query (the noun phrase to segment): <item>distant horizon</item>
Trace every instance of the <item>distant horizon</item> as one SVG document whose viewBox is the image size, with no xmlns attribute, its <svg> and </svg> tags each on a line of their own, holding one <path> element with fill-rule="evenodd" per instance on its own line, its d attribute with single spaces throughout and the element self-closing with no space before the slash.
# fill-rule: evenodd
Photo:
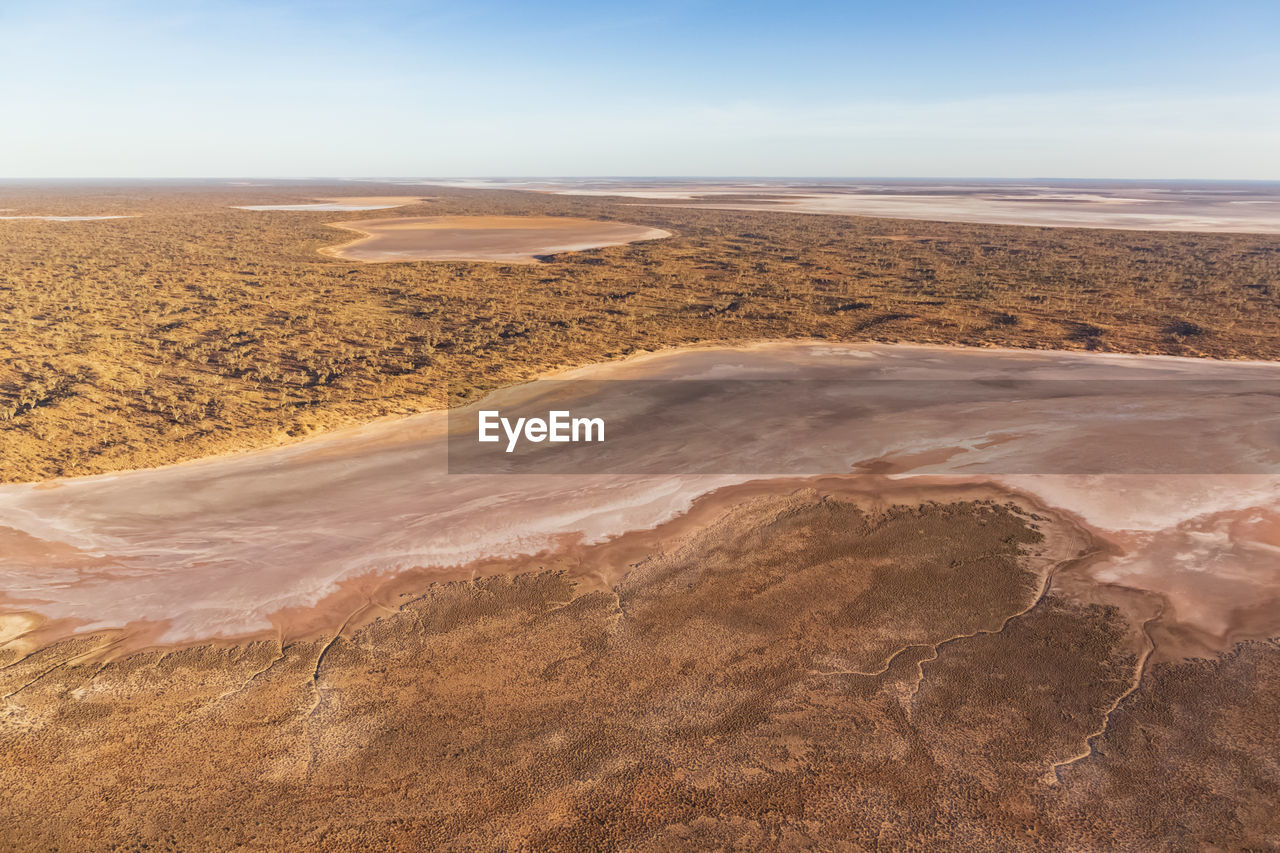
<svg viewBox="0 0 1280 853">
<path fill-rule="evenodd" d="M 590 174 L 572 175 L 506 174 L 421 177 L 414 176 L 362 177 L 347 175 L 94 175 L 72 176 L 0 176 L 0 183 L 145 182 L 220 182 L 263 181 L 290 182 L 325 181 L 361 183 L 411 183 L 433 184 L 448 181 L 741 181 L 835 181 L 930 182 L 934 181 L 1007 183 L 1016 182 L 1036 183 L 1051 182 L 1157 184 L 1280 184 L 1280 178 L 1123 177 L 1061 176 L 907 175 L 837 175 L 757 174 L 725 175 L 703 174 Z"/>
</svg>

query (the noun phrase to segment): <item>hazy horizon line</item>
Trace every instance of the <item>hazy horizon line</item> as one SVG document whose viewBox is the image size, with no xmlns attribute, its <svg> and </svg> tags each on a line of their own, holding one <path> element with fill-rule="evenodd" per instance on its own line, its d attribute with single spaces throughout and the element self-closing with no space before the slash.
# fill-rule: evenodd
<svg viewBox="0 0 1280 853">
<path fill-rule="evenodd" d="M 189 181 L 202 182 L 273 181 L 280 182 L 326 181 L 373 183 L 410 183 L 431 184 L 448 181 L 756 181 L 777 180 L 804 181 L 939 181 L 1010 182 L 1083 181 L 1113 183 L 1280 184 L 1280 178 L 1132 177 L 1070 176 L 1036 175 L 1032 176 L 932 175 L 815 175 L 793 174 L 640 174 L 528 175 L 506 174 L 439 176 L 426 177 L 410 176 L 365 177 L 346 175 L 89 175 L 67 176 L 0 176 L 0 183 L 85 182 Z"/>
</svg>

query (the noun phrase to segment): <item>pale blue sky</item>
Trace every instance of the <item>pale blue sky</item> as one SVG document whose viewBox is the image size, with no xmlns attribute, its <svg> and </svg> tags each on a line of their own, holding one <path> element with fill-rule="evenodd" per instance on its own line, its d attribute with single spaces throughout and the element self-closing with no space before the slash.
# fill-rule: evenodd
<svg viewBox="0 0 1280 853">
<path fill-rule="evenodd" d="M 1280 179 L 1280 2 L 967 2 L 863 3 L 654 2 L 635 4 L 575 2 L 183 2 L 56 0 L 0 0 L 0 176 L 559 176 L 618 175 L 941 176 Z"/>
</svg>

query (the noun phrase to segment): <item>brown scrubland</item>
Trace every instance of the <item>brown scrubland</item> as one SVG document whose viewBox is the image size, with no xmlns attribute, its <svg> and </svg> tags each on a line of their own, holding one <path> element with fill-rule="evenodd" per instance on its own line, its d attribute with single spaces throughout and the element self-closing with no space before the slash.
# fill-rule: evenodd
<svg viewBox="0 0 1280 853">
<path fill-rule="evenodd" d="M 109 635 L 62 641 L 0 670 L 6 706 L 0 731 L 1 836 L 17 849 L 207 850 L 1144 849 L 1260 848 L 1276 838 L 1277 737 L 1272 723 L 1280 698 L 1280 652 L 1271 644 L 1248 644 L 1219 660 L 1158 665 L 1135 687 L 1143 638 L 1124 601 L 1083 603 L 1049 577 L 1071 570 L 1062 557 L 1089 551 L 1088 536 L 1069 522 L 995 500 L 954 500 L 870 510 L 833 492 L 805 489 L 733 503 L 714 522 L 660 548 L 614 589 L 584 593 L 562 574 L 546 571 L 435 586 L 386 605 L 383 618 L 320 640 L 155 650 L 112 660 Z"/>
<path fill-rule="evenodd" d="M 0 624 L 0 847 L 18 850 L 1179 850 L 1274 849 L 1280 836 L 1280 643 L 1243 642 L 1216 656 L 1155 661 L 1153 632 L 1169 603 L 1157 595 L 1092 580 L 1086 569 L 1107 544 L 1067 516 L 1003 489 L 930 483 L 872 501 L 855 496 L 864 476 L 728 488 L 667 525 L 566 552 L 484 562 L 471 581 L 431 584 L 427 572 L 353 590 L 354 610 L 340 628 L 262 640 L 145 648 L 127 626 L 42 641 L 18 612 Z M 671 238 L 554 256 L 536 264 L 437 262 L 360 264 L 320 253 L 350 239 L 331 212 L 251 212 L 229 206 L 404 193 L 404 187 L 367 183 L 209 184 L 0 185 L 0 205 L 24 214 L 130 214 L 136 218 L 77 222 L 0 221 L 0 481 L 28 481 L 159 464 L 288 441 L 320 430 L 446 405 L 549 370 L 673 345 L 796 337 L 1157 353 L 1222 358 L 1280 359 L 1280 240 L 1274 237 L 1057 229 L 629 205 L 626 200 L 432 188 L 430 200 L 355 218 L 455 215 L 583 217 L 669 230 Z M 607 550 L 628 556 L 624 576 L 589 571 Z"/>
<path fill-rule="evenodd" d="M 430 188 L 433 200 L 351 218 L 433 215 L 562 215 L 632 223 L 671 231 L 673 238 L 555 256 L 535 265 L 450 262 L 366 264 L 325 257 L 318 250 L 349 241 L 350 233 L 330 226 L 334 212 L 257 212 L 229 209 L 234 204 L 306 202 L 316 197 L 404 194 L 404 187 L 348 182 L 335 185 L 0 185 L 0 205 L 23 213 L 138 214 L 135 218 L 86 222 L 5 221 L 0 227 L 0 481 L 26 481 L 155 465 L 284 441 L 316 431 L 445 405 L 447 384 L 472 394 L 554 369 L 667 346 L 793 337 L 1075 349 L 1270 359 L 1280 355 L 1280 238 L 1264 236 L 1059 229 L 637 206 L 624 200 L 501 191 Z"/>
</svg>

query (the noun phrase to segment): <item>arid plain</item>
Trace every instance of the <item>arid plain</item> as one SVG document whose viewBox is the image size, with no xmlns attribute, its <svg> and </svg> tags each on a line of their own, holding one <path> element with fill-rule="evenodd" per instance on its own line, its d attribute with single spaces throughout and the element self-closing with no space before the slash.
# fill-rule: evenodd
<svg viewBox="0 0 1280 853">
<path fill-rule="evenodd" d="M 504 180 L 443 182 L 453 186 L 524 189 L 555 194 L 630 197 L 638 204 L 679 204 L 710 209 L 789 212 L 890 217 L 922 220 L 1044 226 L 1172 231 L 1261 233 L 1280 234 L 1280 182 L 1089 181 L 1085 180 L 929 180 L 925 179 L 717 181 L 686 180 L 566 179 L 535 181 Z"/>
<path fill-rule="evenodd" d="M 0 221 L 6 357 L 0 508 L 2 840 L 19 849 L 1139 849 L 1268 848 L 1277 844 L 1280 571 L 1280 492 L 1267 388 L 1231 393 L 1223 382 L 1276 378 L 1280 237 L 956 224 L 767 211 L 635 206 L 636 199 L 443 187 L 345 220 L 367 234 L 410 218 L 444 252 L 448 235 L 552 217 L 573 240 L 505 243 L 513 258 L 366 263 L 325 253 L 349 240 L 331 206 L 416 193 L 402 185 L 0 186 L 0 205 L 25 216 L 125 216 L 119 220 Z M 728 473 L 501 477 L 444 473 L 442 405 L 540 393 L 518 381 L 552 373 L 558 378 L 782 379 L 758 408 L 792 430 L 758 429 L 754 464 Z M 837 402 L 801 434 L 804 380 L 824 377 L 946 382 L 955 390 L 883 416 Z M 1100 383 L 1084 418 L 1047 418 L 1044 401 L 968 399 L 962 389 L 1062 377 Z M 1172 420 L 1167 396 L 1107 395 L 1108 381 L 1189 382 Z M 812 473 L 765 476 L 781 445 L 813 466 Z M 1208 449 L 1184 468 L 1152 466 L 1143 453 L 1188 458 L 1195 428 Z M 1081 474 L 1084 456 L 1116 467 Z"/>
</svg>

